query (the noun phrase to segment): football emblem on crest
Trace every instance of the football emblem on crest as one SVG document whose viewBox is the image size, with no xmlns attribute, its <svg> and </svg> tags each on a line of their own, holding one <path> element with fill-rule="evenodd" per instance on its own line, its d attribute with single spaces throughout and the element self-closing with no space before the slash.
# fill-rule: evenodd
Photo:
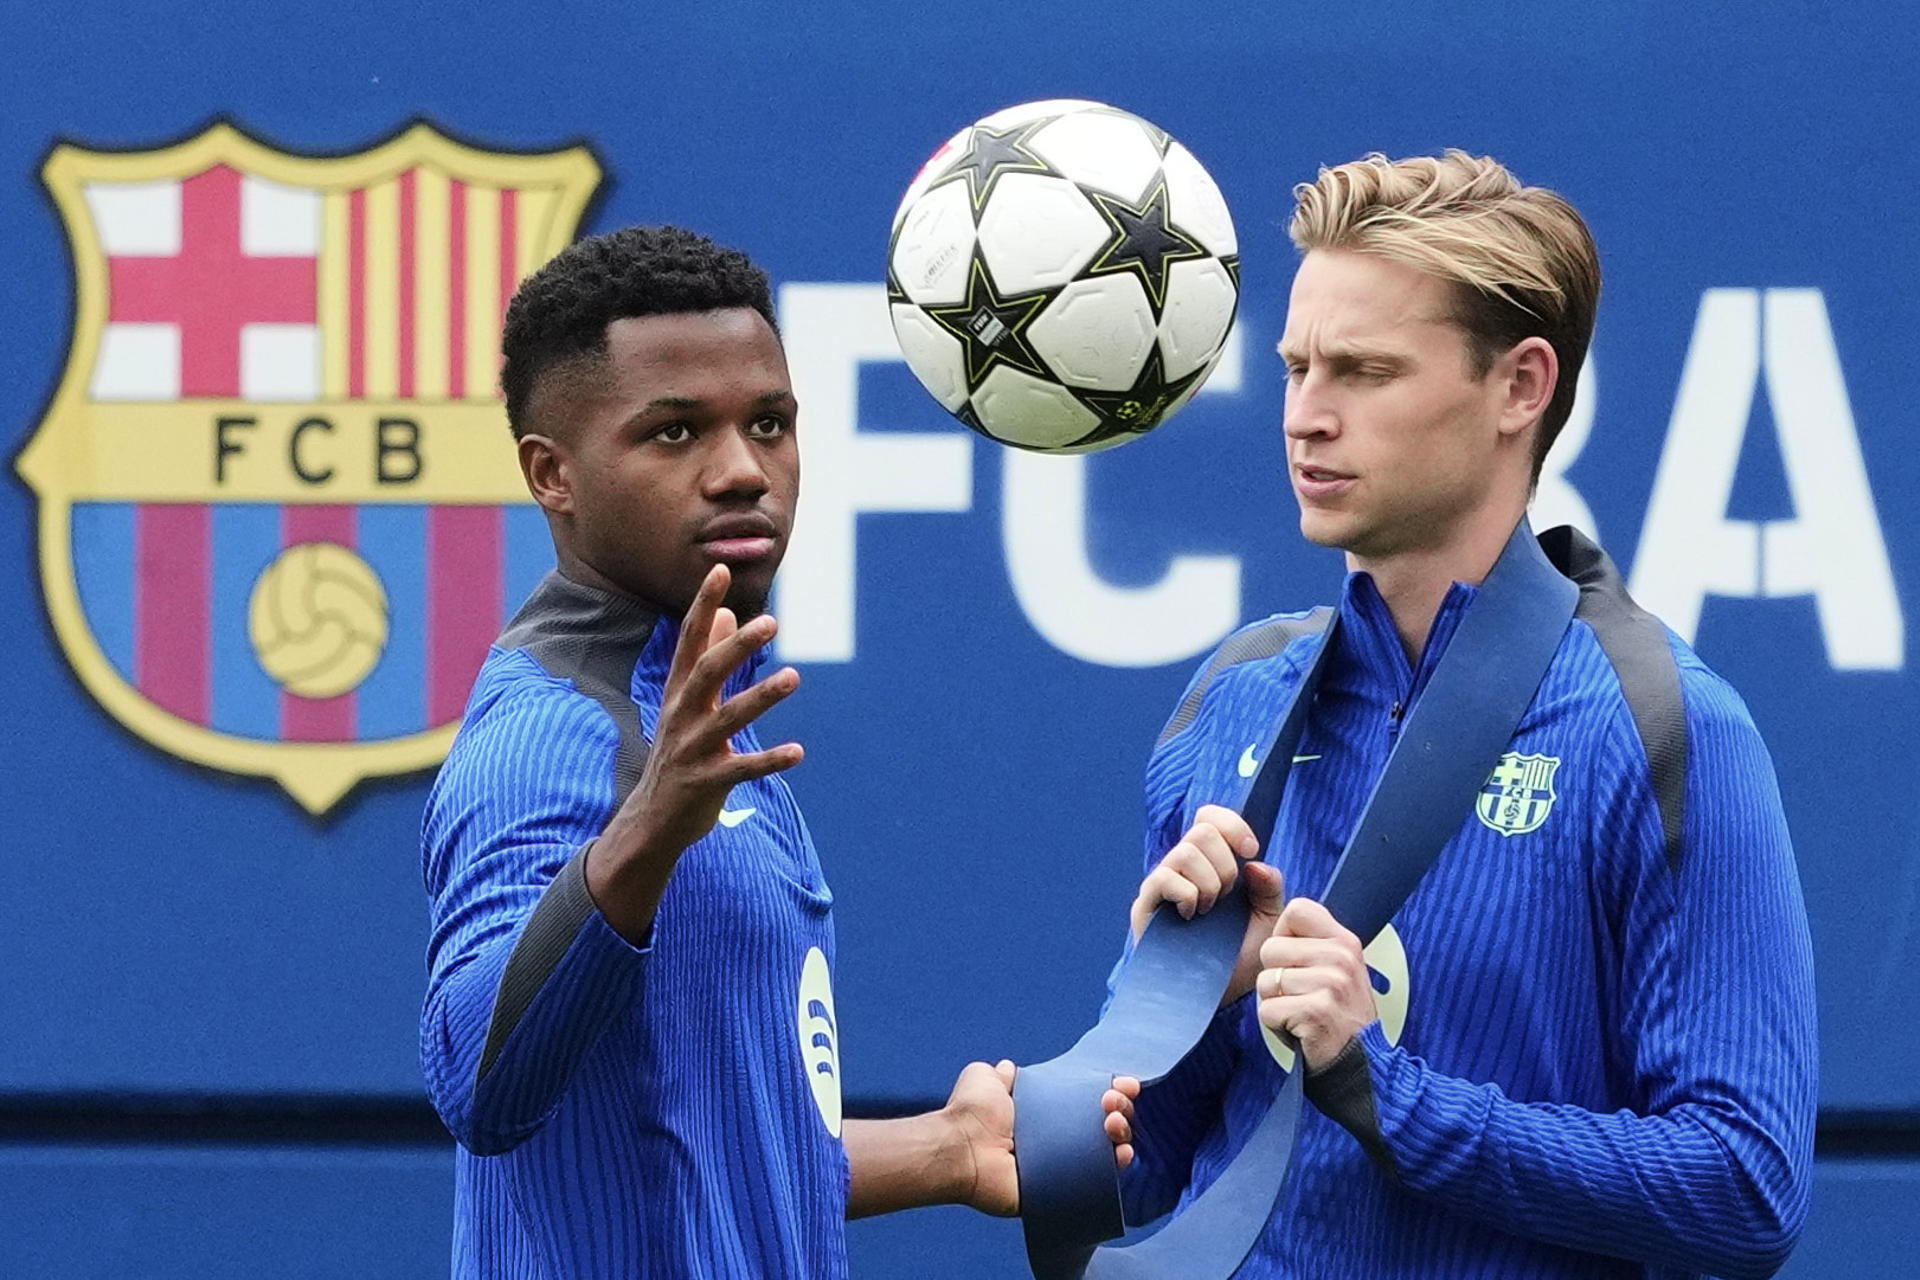
<svg viewBox="0 0 1920 1280">
<path fill-rule="evenodd" d="M 506 616 L 552 563 L 543 523 L 521 484 L 496 387 L 502 312 L 518 281 L 569 243 L 601 171 L 584 147 L 538 155 L 478 151 L 420 124 L 364 153 L 324 158 L 284 154 L 221 123 L 180 144 L 138 153 L 56 147 L 42 173 L 70 242 L 75 270 L 75 322 L 66 367 L 44 418 L 15 464 L 38 498 L 40 574 L 55 634 L 80 680 L 108 713 L 161 751 L 228 772 L 273 777 L 309 812 L 326 812 L 361 778 L 428 768 L 445 756 L 474 676 Z"/>
<path fill-rule="evenodd" d="M 1477 797 L 1476 813 L 1482 823 L 1503 836 L 1519 836 L 1536 830 L 1545 822 L 1557 797 L 1552 784 L 1562 761 L 1556 757 L 1508 752 L 1502 755 Z"/>
</svg>

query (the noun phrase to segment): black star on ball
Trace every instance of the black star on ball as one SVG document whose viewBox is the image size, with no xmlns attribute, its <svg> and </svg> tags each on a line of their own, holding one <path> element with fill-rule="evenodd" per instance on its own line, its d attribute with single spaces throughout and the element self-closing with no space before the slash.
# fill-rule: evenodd
<svg viewBox="0 0 1920 1280">
<path fill-rule="evenodd" d="M 968 184 L 972 207 L 977 215 L 985 205 L 999 179 L 1007 173 L 1055 174 L 1053 167 L 1039 155 L 1026 147 L 1024 142 L 1049 118 L 997 130 L 976 126 L 972 128 L 966 150 L 947 167 L 940 181 L 963 176 Z"/>
<path fill-rule="evenodd" d="M 984 262 L 976 251 L 971 266 L 967 296 L 961 303 L 924 308 L 927 315 L 964 344 L 969 393 L 976 391 L 995 366 L 1006 365 L 1045 379 L 1052 375 L 1030 343 L 1025 332 L 1049 298 L 1047 291 L 1001 296 L 989 278 Z"/>
<path fill-rule="evenodd" d="M 1103 426 L 1080 443 L 1086 443 L 1124 433 L 1143 434 L 1158 425 L 1168 410 L 1201 376 L 1200 370 L 1179 379 L 1168 380 L 1162 355 L 1157 341 L 1151 349 L 1131 388 L 1117 392 L 1076 390 L 1077 398 L 1101 417 Z"/>
<path fill-rule="evenodd" d="M 1086 269 L 1084 275 L 1094 276 L 1130 270 L 1137 274 L 1146 288 L 1156 321 L 1164 309 L 1169 269 L 1174 262 L 1208 257 L 1208 251 L 1189 235 L 1170 224 L 1168 192 L 1163 176 L 1149 191 L 1143 203 L 1137 206 L 1097 190 L 1082 189 L 1110 226 L 1110 238 Z"/>
</svg>

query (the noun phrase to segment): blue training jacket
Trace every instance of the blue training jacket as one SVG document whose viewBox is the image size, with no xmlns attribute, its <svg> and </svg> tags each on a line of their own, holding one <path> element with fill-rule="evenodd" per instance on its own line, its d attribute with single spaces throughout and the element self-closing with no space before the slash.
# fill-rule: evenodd
<svg viewBox="0 0 1920 1280">
<path fill-rule="evenodd" d="M 1558 530 L 1544 538 L 1582 588 L 1579 612 L 1481 800 L 1368 955 L 1382 1016 L 1339 1061 L 1314 1077 L 1287 1188 L 1240 1276 L 1307 1279 L 1768 1276 L 1786 1259 L 1807 1210 L 1816 1101 L 1814 992 L 1807 922 L 1771 762 L 1742 701 L 1677 638 L 1632 605 L 1603 552 Z M 1340 634 L 1308 721 L 1269 853 L 1293 893 L 1319 894 L 1383 767 L 1406 709 L 1416 701 L 1475 591 L 1456 583 L 1442 605 L 1418 666 L 1410 665 L 1386 607 L 1368 575 L 1351 574 L 1342 597 Z M 1242 768 L 1321 641 L 1293 615 L 1244 628 L 1195 677 L 1147 766 L 1147 868 L 1156 865 L 1205 803 L 1231 803 Z M 1250 996 L 1223 1010 L 1194 1054 L 1140 1100 L 1138 1161 L 1124 1183 L 1131 1219 L 1144 1221 L 1210 1186 L 1264 1114 L 1283 1077 Z"/>
<path fill-rule="evenodd" d="M 423 828 L 423 870 L 432 910 L 429 987 L 421 1022 L 423 1067 L 433 1102 L 459 1143 L 452 1275 L 458 1278 L 844 1277 L 844 1220 L 849 1174 L 841 1133 L 838 1037 L 833 1011 L 831 898 L 790 790 L 778 776 L 735 787 L 713 832 L 684 853 L 646 939 L 633 946 L 609 926 L 586 893 L 582 858 L 635 780 L 654 729 L 679 628 L 624 599 L 582 586 L 551 574 L 497 643 L 477 680 L 460 733 L 430 795 Z M 758 660 L 728 683 L 729 695 L 751 682 Z M 758 750 L 750 729 L 733 739 L 737 751 Z"/>
</svg>

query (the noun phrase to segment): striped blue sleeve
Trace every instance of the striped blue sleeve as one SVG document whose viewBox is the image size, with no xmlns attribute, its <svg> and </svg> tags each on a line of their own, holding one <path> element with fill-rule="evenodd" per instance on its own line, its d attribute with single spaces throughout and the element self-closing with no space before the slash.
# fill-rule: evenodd
<svg viewBox="0 0 1920 1280">
<path fill-rule="evenodd" d="M 1697 665 L 1684 672 L 1691 751 L 1684 850 L 1677 865 L 1669 865 L 1643 770 L 1626 770 L 1607 825 L 1596 832 L 1595 889 L 1617 942 L 1624 1011 L 1614 1056 L 1633 1082 L 1633 1107 L 1604 1114 L 1562 1104 L 1520 1104 L 1491 1086 L 1447 1077 L 1385 1040 L 1377 1023 L 1363 1036 L 1390 1172 L 1406 1186 L 1513 1233 L 1574 1248 L 1730 1278 L 1770 1276 L 1785 1260 L 1805 1219 L 1809 1197 L 1817 1066 L 1811 950 L 1806 917 L 1772 764 L 1757 731 L 1732 689 Z M 1642 759 L 1632 726 L 1616 726 L 1615 759 Z"/>
<path fill-rule="evenodd" d="M 432 910 L 428 990 L 421 1023 L 421 1055 L 430 1097 L 454 1137 L 476 1155 L 510 1150 L 538 1130 L 562 1098 L 579 1064 L 613 1020 L 634 1007 L 643 988 L 647 955 L 612 930 L 586 893 L 582 858 L 614 810 L 615 725 L 596 704 L 541 674 L 512 678 L 496 697 L 479 697 L 430 795 L 423 827 L 423 869 Z"/>
</svg>

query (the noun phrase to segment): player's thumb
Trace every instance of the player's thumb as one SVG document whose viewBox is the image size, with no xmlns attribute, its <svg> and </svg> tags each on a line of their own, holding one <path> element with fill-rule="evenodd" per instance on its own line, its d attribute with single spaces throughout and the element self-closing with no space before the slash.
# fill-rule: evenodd
<svg viewBox="0 0 1920 1280">
<path fill-rule="evenodd" d="M 1255 916 L 1269 918 L 1278 917 L 1284 902 L 1284 876 L 1278 869 L 1264 862 L 1254 861 L 1243 865 L 1241 872 L 1244 877 L 1250 912 Z"/>
</svg>

